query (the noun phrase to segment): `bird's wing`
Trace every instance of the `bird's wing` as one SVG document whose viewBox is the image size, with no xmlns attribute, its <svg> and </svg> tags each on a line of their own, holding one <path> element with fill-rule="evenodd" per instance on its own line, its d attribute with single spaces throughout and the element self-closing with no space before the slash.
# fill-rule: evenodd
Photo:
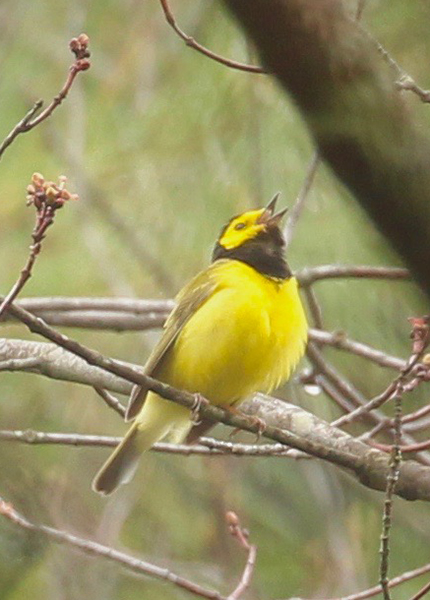
<svg viewBox="0 0 430 600">
<path fill-rule="evenodd" d="M 176 299 L 177 304 L 169 316 L 164 326 L 164 332 L 161 338 L 149 357 L 144 367 L 143 374 L 156 378 L 162 364 L 177 337 L 187 322 L 198 309 L 217 289 L 217 282 L 215 277 L 213 277 L 214 265 L 213 266 L 194 277 L 179 293 Z M 140 411 L 144 403 L 148 391 L 148 387 L 136 385 L 133 389 L 131 394 L 126 413 L 126 421 L 133 419 Z"/>
</svg>

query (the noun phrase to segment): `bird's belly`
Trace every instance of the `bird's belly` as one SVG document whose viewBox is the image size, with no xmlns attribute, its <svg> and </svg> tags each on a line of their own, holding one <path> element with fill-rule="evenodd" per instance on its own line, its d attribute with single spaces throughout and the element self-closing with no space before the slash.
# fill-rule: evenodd
<svg viewBox="0 0 430 600">
<path fill-rule="evenodd" d="M 162 370 L 159 378 L 178 388 L 200 393 L 212 402 L 222 405 L 230 405 L 240 401 L 257 390 L 268 392 L 285 381 L 303 353 L 306 336 L 306 324 L 298 295 L 293 297 L 294 309 L 291 313 L 291 301 L 286 304 L 283 295 L 261 297 L 261 289 L 257 295 L 228 289 L 220 292 L 197 311 L 186 325 L 177 340 L 175 346 Z M 295 318 L 296 302 L 299 309 L 299 318 Z"/>
</svg>

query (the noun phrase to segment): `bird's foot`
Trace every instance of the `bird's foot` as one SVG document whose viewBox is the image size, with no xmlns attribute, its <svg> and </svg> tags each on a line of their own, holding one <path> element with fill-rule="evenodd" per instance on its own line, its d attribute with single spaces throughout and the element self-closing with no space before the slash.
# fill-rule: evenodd
<svg viewBox="0 0 430 600">
<path fill-rule="evenodd" d="M 264 421 L 260 418 L 256 416 L 248 416 L 248 419 L 251 425 L 251 426 L 255 426 L 257 427 L 256 436 L 256 441 L 259 441 L 261 437 L 267 429 L 267 425 L 265 421 Z"/>
<path fill-rule="evenodd" d="M 240 410 L 232 406 L 228 406 L 224 409 L 234 415 L 237 415 L 246 418 L 251 426 L 252 427 L 257 427 L 256 436 L 256 441 L 259 441 L 261 437 L 267 429 L 267 424 L 260 418 L 256 416 L 251 416 L 247 415 Z M 239 432 L 242 428 L 234 428 L 229 435 L 230 439 Z"/>
<path fill-rule="evenodd" d="M 209 401 L 199 393 L 194 393 L 194 401 L 191 407 L 191 420 L 194 426 L 201 424 L 200 411 L 203 406 L 207 406 L 209 403 Z"/>
</svg>

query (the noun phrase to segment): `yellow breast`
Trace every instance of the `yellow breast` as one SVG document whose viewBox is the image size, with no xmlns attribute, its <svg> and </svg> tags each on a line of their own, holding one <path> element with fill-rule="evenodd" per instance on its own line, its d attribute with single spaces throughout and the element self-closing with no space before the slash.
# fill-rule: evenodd
<svg viewBox="0 0 430 600">
<path fill-rule="evenodd" d="M 257 390 L 269 392 L 287 379 L 304 352 L 307 336 L 307 323 L 302 304 L 299 297 L 296 279 L 276 280 L 266 277 L 241 261 L 229 260 L 213 264 L 211 275 L 217 283 L 216 290 L 194 314 L 183 328 L 159 375 L 160 379 L 178 388 L 200 393 L 212 402 L 223 405 L 233 405 Z"/>
</svg>

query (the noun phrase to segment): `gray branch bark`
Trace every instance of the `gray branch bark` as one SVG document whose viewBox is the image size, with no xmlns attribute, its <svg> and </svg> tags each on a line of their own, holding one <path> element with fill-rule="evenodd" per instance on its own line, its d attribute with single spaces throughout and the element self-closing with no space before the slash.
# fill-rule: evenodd
<svg viewBox="0 0 430 600">
<path fill-rule="evenodd" d="M 342 431 L 302 409 L 283 401 L 260 394 L 242 404 L 241 409 L 245 415 L 256 416 L 263 420 L 267 426 L 266 432 L 272 439 L 300 450 L 344 468 L 366 486 L 380 491 L 384 491 L 389 465 L 389 456 Z M 58 379 L 94 386 L 103 387 L 114 392 L 128 394 L 132 384 L 97 367 L 90 366 L 83 360 L 53 344 L 30 342 L 18 340 L 0 340 L 0 361 L 9 361 L 16 359 L 22 367 L 24 359 L 39 358 L 37 365 L 30 363 L 29 371 Z M 398 495 L 410 500 L 422 499 L 430 502 L 430 467 L 421 465 L 413 460 L 409 460 L 401 465 L 399 480 L 396 490 Z M 217 420 L 255 430 L 257 426 L 250 427 L 242 417 L 228 415 L 222 416 L 223 412 L 212 407 L 210 411 L 211 416 Z"/>
</svg>

